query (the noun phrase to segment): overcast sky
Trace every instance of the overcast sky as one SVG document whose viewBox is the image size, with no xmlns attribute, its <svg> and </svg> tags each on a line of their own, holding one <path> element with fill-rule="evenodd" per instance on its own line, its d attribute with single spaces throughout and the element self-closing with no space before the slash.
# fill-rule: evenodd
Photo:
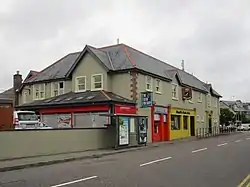
<svg viewBox="0 0 250 187">
<path fill-rule="evenodd" d="M 115 44 L 119 36 L 121 42 L 140 50 L 180 68 L 181 60 L 185 59 L 185 68 L 199 78 L 212 84 L 215 89 L 226 99 L 232 98 L 250 101 L 250 0 L 159 0 L 155 1 L 149 0 L 45 0 L 0 0 L 0 83 L 0 92 L 12 86 L 12 76 L 18 69 L 25 77 L 30 70 L 41 70 L 68 53 L 82 50 L 86 44 L 98 47 Z"/>
</svg>

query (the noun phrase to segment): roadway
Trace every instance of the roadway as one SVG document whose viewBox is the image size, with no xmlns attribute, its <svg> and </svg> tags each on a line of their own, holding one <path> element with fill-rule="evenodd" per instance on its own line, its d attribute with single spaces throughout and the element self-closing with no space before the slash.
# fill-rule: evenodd
<svg viewBox="0 0 250 187">
<path fill-rule="evenodd" d="M 184 186 L 193 187 L 236 187 L 241 183 L 246 183 L 239 187 L 250 187 L 250 132 L 240 133 L 239 134 L 216 137 L 194 141 L 163 145 L 157 148 L 146 149 L 107 156 L 100 158 L 77 161 L 47 166 L 0 173 L 0 187 L 59 187 L 63 186 L 68 187 L 180 187 Z"/>
</svg>

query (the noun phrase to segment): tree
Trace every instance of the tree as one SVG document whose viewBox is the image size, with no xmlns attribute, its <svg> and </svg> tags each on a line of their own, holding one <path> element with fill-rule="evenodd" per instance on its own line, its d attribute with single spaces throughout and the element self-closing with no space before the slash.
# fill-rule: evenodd
<svg viewBox="0 0 250 187">
<path fill-rule="evenodd" d="M 221 124 L 225 124 L 228 125 L 230 121 L 234 121 L 235 120 L 235 116 L 233 112 L 232 112 L 228 109 L 226 108 L 224 108 L 220 110 L 220 122 Z"/>
</svg>

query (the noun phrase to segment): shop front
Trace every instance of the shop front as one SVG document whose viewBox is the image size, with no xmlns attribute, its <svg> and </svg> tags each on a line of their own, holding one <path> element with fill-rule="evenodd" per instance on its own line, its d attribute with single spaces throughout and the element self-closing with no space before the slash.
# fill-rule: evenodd
<svg viewBox="0 0 250 187">
<path fill-rule="evenodd" d="M 171 124 L 170 133 L 170 139 L 172 140 L 176 139 L 189 137 L 191 136 L 195 136 L 196 122 L 195 118 L 196 116 L 196 110 L 194 109 L 173 108 L 172 108 L 171 109 L 171 115 L 170 120 Z"/>
<path fill-rule="evenodd" d="M 169 115 L 169 110 L 170 106 L 166 106 L 152 105 L 151 108 L 151 113 L 152 137 L 152 142 L 166 141 L 170 140 L 169 121 L 170 113 Z"/>
</svg>

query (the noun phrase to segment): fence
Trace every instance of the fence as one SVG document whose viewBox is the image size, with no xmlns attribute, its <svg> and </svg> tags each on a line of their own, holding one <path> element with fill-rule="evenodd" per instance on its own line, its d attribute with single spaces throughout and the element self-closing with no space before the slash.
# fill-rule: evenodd
<svg viewBox="0 0 250 187">
<path fill-rule="evenodd" d="M 213 127 L 209 128 L 210 127 L 202 128 L 197 128 L 196 131 L 196 137 L 199 138 L 204 138 L 208 137 L 221 135 L 224 134 L 228 134 L 236 132 L 237 130 L 236 128 L 224 127 L 218 127 L 217 126 Z"/>
</svg>

